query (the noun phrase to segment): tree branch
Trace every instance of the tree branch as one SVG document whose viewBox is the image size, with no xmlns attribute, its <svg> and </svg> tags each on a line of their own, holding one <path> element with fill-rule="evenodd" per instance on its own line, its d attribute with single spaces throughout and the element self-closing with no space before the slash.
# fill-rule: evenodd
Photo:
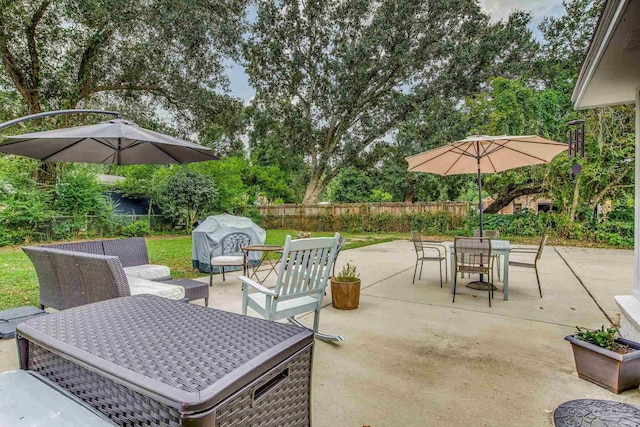
<svg viewBox="0 0 640 427">
<path fill-rule="evenodd" d="M 92 92 L 91 86 L 92 80 L 92 68 L 98 54 L 100 47 L 107 42 L 113 33 L 112 29 L 101 28 L 90 38 L 88 44 L 83 52 L 77 75 L 77 82 L 76 95 L 70 97 L 69 101 L 70 107 L 75 107 L 79 101 L 88 97 Z"/>
<path fill-rule="evenodd" d="M 37 50 L 36 35 L 36 30 L 39 24 L 51 2 L 50 0 L 44 0 L 34 13 L 26 30 L 27 44 L 31 62 L 30 67 L 30 93 L 32 108 L 35 110 L 40 111 L 41 109 L 39 97 L 40 81 L 40 64 Z"/>
<path fill-rule="evenodd" d="M 493 214 L 498 212 L 514 200 L 515 198 L 526 195 L 541 194 L 544 190 L 543 184 L 534 182 L 529 182 L 521 186 L 515 184 L 511 184 L 503 188 L 497 195 L 493 202 L 489 206 L 484 209 L 484 213 Z"/>
<path fill-rule="evenodd" d="M 36 113 L 40 111 L 34 111 L 31 101 L 31 92 L 27 81 L 15 58 L 9 48 L 8 43 L 9 38 L 5 31 L 5 24 L 4 19 L 0 14 L 0 52 L 2 55 L 2 61 L 4 66 L 8 73 L 9 77 L 24 100 L 28 108 L 29 113 Z"/>
</svg>

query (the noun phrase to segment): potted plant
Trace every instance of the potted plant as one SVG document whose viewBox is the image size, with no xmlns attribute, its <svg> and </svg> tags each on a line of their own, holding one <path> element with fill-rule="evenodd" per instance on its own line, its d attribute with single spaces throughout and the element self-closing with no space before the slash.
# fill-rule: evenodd
<svg viewBox="0 0 640 427">
<path fill-rule="evenodd" d="M 620 393 L 626 390 L 637 388 L 640 384 L 640 348 L 640 344 L 620 337 L 616 328 L 607 328 L 603 326 L 598 330 L 593 330 L 577 327 L 577 333 L 564 338 L 572 344 L 577 373 L 580 378 L 587 380 L 603 387 L 614 393 Z"/>
<path fill-rule="evenodd" d="M 347 263 L 340 272 L 340 273 L 331 278 L 331 283 L 332 303 L 335 308 L 343 310 L 349 310 L 357 308 L 359 304 L 359 297 L 360 295 L 361 281 L 354 265 Z"/>
</svg>

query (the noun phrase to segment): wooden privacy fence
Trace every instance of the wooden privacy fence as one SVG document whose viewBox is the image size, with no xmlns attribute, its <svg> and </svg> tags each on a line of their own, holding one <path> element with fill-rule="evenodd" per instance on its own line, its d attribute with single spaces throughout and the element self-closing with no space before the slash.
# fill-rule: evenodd
<svg viewBox="0 0 640 427">
<path fill-rule="evenodd" d="M 470 206 L 468 202 L 438 202 L 408 203 L 396 202 L 394 203 L 360 203 L 338 204 L 316 204 L 312 205 L 296 204 L 269 205 L 253 207 L 256 211 L 264 228 L 292 228 L 313 231 L 331 231 L 335 230 L 352 231 L 407 231 L 412 228 L 428 228 L 433 221 L 435 228 L 447 228 L 456 227 L 469 214 Z"/>
</svg>

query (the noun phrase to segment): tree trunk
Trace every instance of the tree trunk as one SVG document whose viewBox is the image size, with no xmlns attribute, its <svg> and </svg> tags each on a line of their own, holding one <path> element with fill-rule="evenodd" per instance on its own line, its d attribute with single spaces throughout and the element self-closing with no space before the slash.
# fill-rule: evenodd
<svg viewBox="0 0 640 427">
<path fill-rule="evenodd" d="M 578 208 L 579 200 L 579 188 L 581 179 L 581 175 L 578 175 L 575 180 L 573 198 L 570 213 L 570 221 L 573 222 L 575 221 Z"/>
<path fill-rule="evenodd" d="M 497 213 L 518 197 L 526 195 L 530 195 L 542 193 L 544 189 L 541 183 L 536 183 L 530 182 L 523 185 L 512 184 L 500 191 L 491 204 L 482 211 L 486 214 L 492 214 Z"/>
<path fill-rule="evenodd" d="M 414 201 L 415 193 L 413 186 L 413 183 L 410 177 L 407 177 L 407 186 L 404 193 L 404 202 L 408 203 L 412 203 Z"/>
<path fill-rule="evenodd" d="M 323 181 L 321 177 L 315 175 L 311 177 L 311 178 L 306 188 L 302 203 L 305 204 L 315 204 L 326 187 L 326 182 Z"/>
<path fill-rule="evenodd" d="M 62 164 L 54 162 L 41 162 L 39 165 L 36 176 L 36 181 L 48 187 L 55 185 L 57 178 L 62 171 L 64 166 Z"/>
</svg>

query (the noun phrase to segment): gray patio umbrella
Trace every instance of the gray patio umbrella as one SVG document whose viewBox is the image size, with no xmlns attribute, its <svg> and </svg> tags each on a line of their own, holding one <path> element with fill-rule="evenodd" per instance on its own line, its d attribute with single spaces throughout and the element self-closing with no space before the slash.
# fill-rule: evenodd
<svg viewBox="0 0 640 427">
<path fill-rule="evenodd" d="M 482 237 L 483 228 L 482 173 L 494 173 L 525 166 L 548 163 L 558 154 L 568 149 L 566 143 L 561 143 L 536 136 L 496 136 L 474 135 L 462 140 L 444 146 L 405 158 L 409 171 L 426 172 L 447 176 L 451 175 L 477 173 L 477 178 L 479 202 L 478 206 L 480 217 L 480 233 Z"/>
<path fill-rule="evenodd" d="M 4 143 L 0 144 L 0 152 L 30 157 L 46 162 L 78 162 L 128 165 L 135 164 L 153 164 L 190 163 L 217 159 L 209 148 L 177 138 L 142 128 L 131 122 L 118 117 L 98 124 L 74 127 L 7 137 Z"/>
</svg>

